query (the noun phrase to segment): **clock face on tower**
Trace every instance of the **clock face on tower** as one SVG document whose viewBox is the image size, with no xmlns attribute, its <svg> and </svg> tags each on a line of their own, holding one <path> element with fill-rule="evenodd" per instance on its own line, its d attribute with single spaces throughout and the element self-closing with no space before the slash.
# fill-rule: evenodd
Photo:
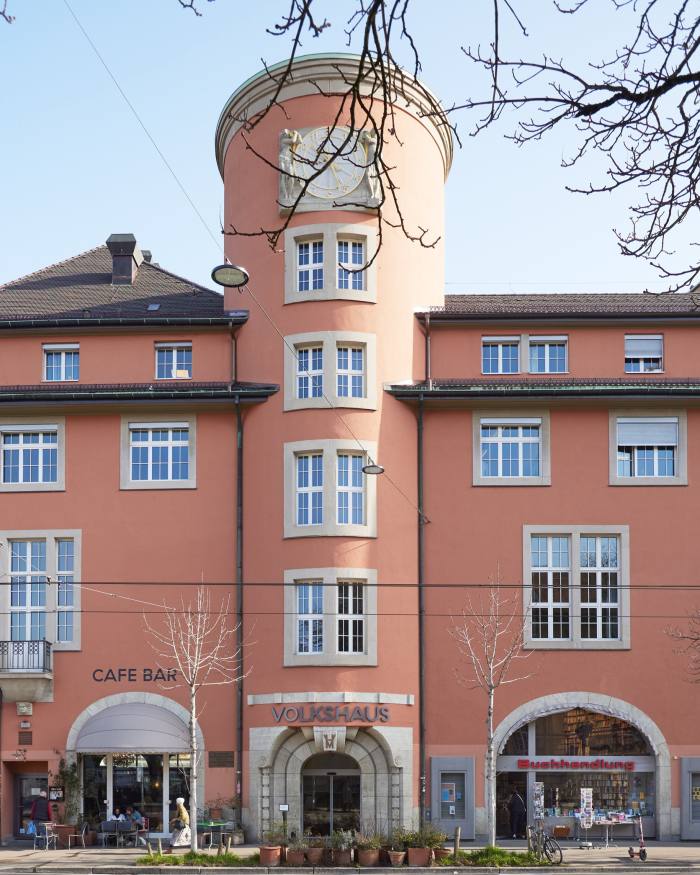
<svg viewBox="0 0 700 875">
<path fill-rule="evenodd" d="M 310 182 L 307 189 L 308 193 L 322 199 L 333 199 L 346 196 L 356 189 L 364 177 L 367 169 L 367 156 L 364 148 L 354 135 L 343 148 L 343 154 L 336 157 L 328 167 Z M 295 174 L 308 179 L 315 169 L 323 165 L 337 148 L 342 147 L 347 134 L 346 129 L 335 129 L 329 134 L 329 128 L 322 127 L 314 129 L 305 134 L 295 149 Z"/>
</svg>

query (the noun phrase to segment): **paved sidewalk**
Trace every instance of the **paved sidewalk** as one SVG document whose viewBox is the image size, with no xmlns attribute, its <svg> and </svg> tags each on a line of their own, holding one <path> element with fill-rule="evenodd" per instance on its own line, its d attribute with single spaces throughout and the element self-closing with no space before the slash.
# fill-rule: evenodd
<svg viewBox="0 0 700 875">
<path fill-rule="evenodd" d="M 222 868 L 176 867 L 144 867 L 136 865 L 136 860 L 144 855 L 143 849 L 106 849 L 96 848 L 49 851 L 34 851 L 24 845 L 0 849 L 0 873 L 69 873 L 94 873 L 136 875 L 140 872 L 157 873 L 227 872 L 234 872 L 244 875 L 251 872 L 262 875 L 268 871 L 265 867 L 226 869 Z M 586 875 L 590 873 L 640 869 L 649 874 L 676 871 L 691 871 L 700 873 L 700 843 L 658 843 L 652 840 L 648 845 L 648 862 L 630 861 L 627 852 L 627 846 L 623 841 L 606 849 L 582 850 L 572 843 L 562 843 L 564 851 L 564 867 L 568 875 Z M 433 867 L 429 870 L 402 867 L 406 875 L 421 875 L 428 872 L 434 875 L 442 870 L 448 875 L 458 871 L 462 875 L 472 872 L 485 872 L 496 873 L 497 869 L 453 869 L 449 867 Z M 307 875 L 324 872 L 339 874 L 356 873 L 356 869 L 325 869 L 321 867 L 298 869 L 283 867 L 279 872 L 290 874 L 303 872 Z M 246 857 L 258 851 L 257 846 L 242 846 L 234 849 L 237 856 Z M 524 842 L 508 841 L 499 843 L 503 847 L 525 850 Z M 367 875 L 386 874 L 390 871 L 386 866 L 379 869 L 364 869 L 359 871 Z M 540 870 L 516 868 L 507 871 L 524 874 Z M 482 845 L 476 843 L 463 843 L 463 849 L 472 850 Z M 185 853 L 185 849 L 177 849 L 176 854 Z"/>
</svg>

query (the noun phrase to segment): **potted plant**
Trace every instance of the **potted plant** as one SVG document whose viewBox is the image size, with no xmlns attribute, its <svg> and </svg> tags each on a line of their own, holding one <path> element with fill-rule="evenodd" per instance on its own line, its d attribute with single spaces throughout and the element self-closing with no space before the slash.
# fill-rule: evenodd
<svg viewBox="0 0 700 875">
<path fill-rule="evenodd" d="M 405 841 L 406 833 L 404 829 L 400 828 L 396 828 L 388 835 L 387 854 L 391 867 L 402 866 L 406 857 L 406 850 Z"/>
<path fill-rule="evenodd" d="M 279 866 L 281 862 L 282 850 L 282 846 L 286 844 L 286 836 L 283 824 L 275 823 L 263 835 L 263 841 L 260 847 L 260 864 L 263 866 Z"/>
<path fill-rule="evenodd" d="M 405 843 L 407 848 L 408 862 L 409 866 L 425 867 L 430 865 L 432 857 L 432 852 L 430 848 L 426 847 L 423 830 L 407 832 L 405 836 Z"/>
<path fill-rule="evenodd" d="M 347 830 L 338 830 L 333 832 L 331 839 L 331 845 L 333 852 L 333 865 L 338 866 L 350 866 L 352 863 L 352 847 L 353 837 L 351 832 Z"/>
<path fill-rule="evenodd" d="M 368 867 L 377 866 L 379 861 L 379 854 L 382 842 L 379 834 L 375 832 L 368 832 L 364 833 L 357 833 L 354 841 L 356 862 L 358 865 Z"/>
<path fill-rule="evenodd" d="M 435 860 L 440 860 L 445 858 L 450 855 L 450 850 L 444 847 L 447 837 L 445 833 L 437 829 L 431 825 L 423 827 L 422 834 L 424 845 L 431 849 Z"/>
<path fill-rule="evenodd" d="M 290 866 L 295 866 L 299 867 L 304 865 L 305 859 L 305 854 L 308 848 L 308 843 L 305 836 L 302 836 L 293 840 L 287 847 L 286 864 Z"/>
<path fill-rule="evenodd" d="M 309 865 L 316 866 L 322 865 L 325 846 L 325 842 L 323 836 L 313 836 L 307 835 L 306 838 L 308 846 L 306 850 L 306 858 Z"/>
</svg>

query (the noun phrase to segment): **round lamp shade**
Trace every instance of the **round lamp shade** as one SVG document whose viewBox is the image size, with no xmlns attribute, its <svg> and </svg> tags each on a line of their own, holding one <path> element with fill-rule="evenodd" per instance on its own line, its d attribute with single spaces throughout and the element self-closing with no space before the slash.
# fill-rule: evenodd
<svg viewBox="0 0 700 875">
<path fill-rule="evenodd" d="M 213 281 L 222 286 L 235 288 L 243 286 L 247 284 L 249 280 L 249 274 L 246 269 L 241 266 L 230 264 L 223 264 L 214 268 L 211 273 Z"/>
</svg>

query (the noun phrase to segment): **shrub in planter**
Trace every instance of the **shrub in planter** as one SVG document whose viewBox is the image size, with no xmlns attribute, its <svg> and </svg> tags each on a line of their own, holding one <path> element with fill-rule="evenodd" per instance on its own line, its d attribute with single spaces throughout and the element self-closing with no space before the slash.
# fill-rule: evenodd
<svg viewBox="0 0 700 875">
<path fill-rule="evenodd" d="M 263 834 L 263 841 L 260 847 L 260 862 L 262 866 L 280 866 L 282 854 L 282 847 L 286 842 L 286 837 L 283 825 L 279 824 L 274 824 L 271 828 Z"/>
<path fill-rule="evenodd" d="M 308 844 L 304 838 L 300 838 L 290 843 L 287 849 L 286 860 L 286 864 L 290 866 L 303 866 L 305 861 L 305 855 L 308 848 Z"/>
<path fill-rule="evenodd" d="M 406 831 L 401 828 L 396 828 L 388 835 L 387 840 L 386 853 L 390 866 L 398 866 L 403 865 L 406 857 Z"/>
<path fill-rule="evenodd" d="M 361 866 L 370 867 L 379 865 L 379 854 L 382 843 L 381 836 L 377 833 L 358 833 L 355 838 L 356 862 Z"/>
<path fill-rule="evenodd" d="M 339 830 L 333 832 L 330 838 L 330 844 L 333 854 L 333 865 L 338 866 L 350 866 L 352 863 L 352 850 L 353 836 L 351 832 L 347 830 Z"/>
<path fill-rule="evenodd" d="M 306 855 L 306 859 L 309 865 L 318 866 L 322 865 L 325 846 L 325 842 L 323 838 L 318 836 L 313 837 L 309 836 L 304 836 L 307 842 Z"/>
</svg>

